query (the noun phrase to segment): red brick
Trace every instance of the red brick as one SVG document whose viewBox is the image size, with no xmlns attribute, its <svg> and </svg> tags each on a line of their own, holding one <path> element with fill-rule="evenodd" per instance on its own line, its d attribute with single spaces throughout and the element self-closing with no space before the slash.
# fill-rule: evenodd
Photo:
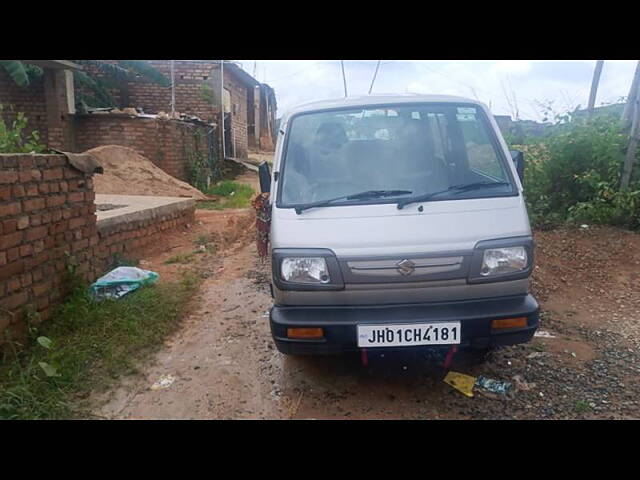
<svg viewBox="0 0 640 480">
<path fill-rule="evenodd" d="M 68 202 L 83 202 L 85 197 L 83 192 L 72 192 L 67 194 L 67 198 Z"/>
<path fill-rule="evenodd" d="M 43 194 L 49 193 L 49 186 L 50 184 L 42 182 L 38 185 L 40 193 L 45 193 Z"/>
<path fill-rule="evenodd" d="M 39 297 L 50 290 L 52 286 L 52 284 L 51 280 L 46 280 L 46 281 L 35 284 L 32 286 L 32 290 L 35 296 Z"/>
<path fill-rule="evenodd" d="M 20 255 L 19 254 L 19 248 L 20 247 L 16 246 L 7 250 L 7 258 L 8 262 L 12 262 L 18 259 Z"/>
<path fill-rule="evenodd" d="M 7 285 L 7 291 L 9 292 L 13 292 L 19 290 L 21 287 L 20 277 L 16 276 L 8 280 Z"/>
<path fill-rule="evenodd" d="M 24 287 L 25 287 L 29 286 L 32 282 L 32 274 L 29 272 L 25 273 L 20 276 L 21 285 Z"/>
<path fill-rule="evenodd" d="M 9 263 L 3 267 L 0 271 L 0 280 L 5 280 L 15 275 L 23 273 L 25 268 L 24 260 L 20 260 L 18 261 Z"/>
<path fill-rule="evenodd" d="M 63 178 L 63 172 L 62 168 L 53 168 L 45 170 L 44 169 L 43 176 L 43 180 L 59 180 Z"/>
<path fill-rule="evenodd" d="M 22 241 L 23 235 L 23 231 L 16 231 L 16 232 L 0 237 L 0 250 L 5 250 L 14 246 L 19 245 Z"/>
<path fill-rule="evenodd" d="M 25 265 L 28 270 L 33 270 L 33 268 L 38 266 L 45 262 L 49 259 L 49 255 L 47 251 L 44 251 L 35 256 L 25 259 Z M 35 279 L 35 272 L 34 274 L 34 281 Z"/>
<path fill-rule="evenodd" d="M 14 185 L 13 189 L 13 193 L 14 197 L 19 198 L 25 196 L 25 189 L 23 185 L 19 184 L 18 185 Z"/>
<path fill-rule="evenodd" d="M 11 184 L 15 183 L 18 179 L 18 173 L 14 171 L 0 171 L 0 183 Z"/>
<path fill-rule="evenodd" d="M 22 209 L 20 202 L 13 202 L 8 204 L 0 205 L 0 218 L 7 217 L 21 213 Z"/>
<path fill-rule="evenodd" d="M 38 185 L 36 184 L 29 184 L 26 188 L 26 195 L 31 197 L 36 196 L 38 196 L 39 192 L 38 191 Z"/>
<path fill-rule="evenodd" d="M 66 203 L 66 200 L 65 195 L 54 195 L 56 196 L 51 196 L 47 197 L 46 203 L 48 208 L 54 207 L 62 205 Z"/>
<path fill-rule="evenodd" d="M 66 165 L 67 161 L 65 157 L 61 156 L 56 156 L 54 157 L 49 157 L 47 162 L 50 167 L 61 166 Z"/>
<path fill-rule="evenodd" d="M 30 169 L 34 167 L 34 161 L 33 157 L 29 156 L 21 156 L 18 160 L 18 167 L 22 170 Z"/>
<path fill-rule="evenodd" d="M 33 226 L 37 226 L 41 225 L 41 218 L 42 218 L 41 214 L 35 214 L 30 216 L 30 225 Z"/>
<path fill-rule="evenodd" d="M 40 227 L 31 228 L 26 231 L 25 237 L 25 241 L 30 242 L 42 238 L 46 236 L 48 232 L 48 226 L 38 226 Z"/>
<path fill-rule="evenodd" d="M 10 219 L 2 222 L 3 226 L 3 232 L 5 235 L 13 232 L 17 230 L 18 228 L 18 220 L 16 219 Z"/>
<path fill-rule="evenodd" d="M 43 273 L 43 269 L 40 268 L 33 271 L 32 272 L 32 277 L 34 282 L 38 281 L 42 279 L 44 275 Z"/>
<path fill-rule="evenodd" d="M 28 300 L 28 290 L 24 290 L 20 292 L 7 297 L 0 301 L 0 305 L 4 308 L 11 311 L 16 309 L 26 304 Z"/>
<path fill-rule="evenodd" d="M 33 250 L 33 248 L 31 244 L 26 244 L 28 245 L 21 245 L 19 248 L 19 252 L 21 257 L 27 256 L 32 254 Z"/>
<path fill-rule="evenodd" d="M 2 201 L 9 200 L 11 197 L 11 193 L 12 189 L 11 185 L 0 185 L 0 201 Z"/>
<path fill-rule="evenodd" d="M 32 243 L 33 253 L 37 254 L 41 252 L 45 249 L 45 243 L 43 240 L 39 240 Z"/>
<path fill-rule="evenodd" d="M 45 208 L 45 199 L 43 198 L 33 198 L 35 199 L 24 200 L 23 204 L 24 206 L 24 211 L 26 212 L 30 212 L 35 210 L 39 210 Z"/>
<path fill-rule="evenodd" d="M 86 224 L 86 218 L 82 217 L 77 217 L 69 220 L 68 224 L 68 228 L 71 230 L 75 229 L 82 226 Z"/>
</svg>

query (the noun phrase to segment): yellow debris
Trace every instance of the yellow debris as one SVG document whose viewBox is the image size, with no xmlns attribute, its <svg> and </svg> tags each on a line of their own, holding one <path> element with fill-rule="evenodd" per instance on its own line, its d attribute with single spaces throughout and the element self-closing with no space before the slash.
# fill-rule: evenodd
<svg viewBox="0 0 640 480">
<path fill-rule="evenodd" d="M 469 397 L 473 397 L 473 387 L 476 381 L 476 378 L 468 375 L 456 372 L 449 371 L 445 377 L 444 382 L 450 385 L 462 393 Z"/>
</svg>

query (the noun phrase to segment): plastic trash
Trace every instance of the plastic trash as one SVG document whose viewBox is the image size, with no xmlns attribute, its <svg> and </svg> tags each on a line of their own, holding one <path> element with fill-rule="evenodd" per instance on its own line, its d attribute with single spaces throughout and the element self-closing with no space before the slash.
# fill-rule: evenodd
<svg viewBox="0 0 640 480">
<path fill-rule="evenodd" d="M 162 375 L 158 381 L 153 384 L 150 388 L 152 389 L 150 390 L 155 390 L 164 389 L 169 387 L 174 383 L 175 379 L 174 375 L 168 374 L 166 375 Z"/>
<path fill-rule="evenodd" d="M 452 371 L 449 371 L 445 377 L 444 382 L 450 385 L 468 397 L 473 397 L 473 387 L 476 382 L 476 378 L 468 375 Z"/>
<path fill-rule="evenodd" d="M 551 338 L 556 338 L 556 336 L 549 333 L 549 332 L 541 330 L 537 330 L 534 334 L 534 337 Z"/>
<path fill-rule="evenodd" d="M 116 268 L 98 279 L 90 288 L 93 295 L 96 299 L 101 300 L 106 298 L 117 299 L 137 289 L 143 285 L 155 283 L 160 276 L 155 272 L 133 267 L 121 266 Z"/>
<path fill-rule="evenodd" d="M 479 376 L 476 381 L 475 385 L 489 392 L 497 394 L 504 395 L 514 387 L 510 382 L 500 381 L 488 378 L 483 376 Z"/>
</svg>

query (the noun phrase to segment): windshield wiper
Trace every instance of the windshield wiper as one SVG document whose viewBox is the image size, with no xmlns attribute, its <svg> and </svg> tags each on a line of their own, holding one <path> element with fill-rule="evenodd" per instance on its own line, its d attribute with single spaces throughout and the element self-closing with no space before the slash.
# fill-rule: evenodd
<svg viewBox="0 0 640 480">
<path fill-rule="evenodd" d="M 344 200 L 352 200 L 372 198 L 378 198 L 391 196 L 412 194 L 412 191 L 406 190 L 370 190 L 358 193 L 310 203 L 295 207 L 296 214 L 299 214 L 303 211 L 312 208 L 325 206 L 337 201 Z"/>
<path fill-rule="evenodd" d="M 484 181 L 480 182 L 475 182 L 466 184 L 454 185 L 444 190 L 424 194 L 410 198 L 399 200 L 397 204 L 397 208 L 400 209 L 409 204 L 419 202 L 426 201 L 438 195 L 453 192 L 457 193 L 477 189 L 498 186 L 506 186 L 510 185 L 509 183 L 500 181 L 497 182 Z"/>
</svg>

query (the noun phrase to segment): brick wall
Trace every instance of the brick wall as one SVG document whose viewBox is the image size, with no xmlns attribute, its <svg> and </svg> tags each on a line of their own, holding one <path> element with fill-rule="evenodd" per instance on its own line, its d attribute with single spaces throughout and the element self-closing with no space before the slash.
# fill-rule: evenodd
<svg viewBox="0 0 640 480">
<path fill-rule="evenodd" d="M 164 213 L 153 217 L 140 220 L 108 222 L 102 220 L 97 223 L 99 242 L 94 252 L 95 260 L 95 265 L 101 271 L 106 271 L 112 263 L 114 256 L 122 255 L 128 258 L 137 256 L 145 246 L 158 241 L 157 235 L 167 230 L 173 230 L 193 224 L 195 220 L 195 205 L 189 209 Z"/>
<path fill-rule="evenodd" d="M 93 188 L 91 176 L 71 167 L 64 156 L 58 155 L 0 155 L 2 166 L 0 173 L 0 216 L 2 229 L 0 237 L 0 332 L 5 330 L 13 335 L 23 335 L 26 329 L 22 309 L 29 305 L 42 321 L 50 315 L 50 307 L 66 293 L 64 280 L 69 254 L 79 262 L 78 273 L 88 278 L 92 274 L 88 261 L 91 257 L 91 249 L 98 243 Z"/>
<path fill-rule="evenodd" d="M 196 152 L 207 153 L 207 133 L 212 127 L 175 120 L 165 120 L 104 114 L 94 114 L 92 115 L 76 115 L 75 127 L 76 145 L 75 151 L 80 152 L 102 145 L 117 145 L 130 147 L 149 159 L 168 174 L 185 181 L 189 181 L 189 152 Z M 215 130 L 211 134 L 213 141 L 217 142 L 217 134 Z"/>
<path fill-rule="evenodd" d="M 247 87 L 242 83 L 237 80 L 234 76 L 225 74 L 224 83 L 224 87 L 230 91 L 232 108 L 231 125 L 235 147 L 235 156 L 238 158 L 246 158 L 248 149 L 247 108 L 248 95 L 247 94 Z M 234 104 L 237 109 L 234 111 Z"/>
<path fill-rule="evenodd" d="M 63 155 L 0 155 L 0 351 L 7 341 L 23 338 L 30 322 L 36 323 L 48 319 L 54 306 L 61 301 L 68 292 L 67 272 L 70 265 L 75 265 L 77 274 L 90 282 L 99 277 L 112 265 L 116 255 L 125 253 L 131 257 L 148 243 L 158 241 L 157 234 L 167 229 L 174 229 L 194 221 L 195 203 L 189 207 L 157 214 L 134 221 L 119 222 L 112 219 L 97 221 L 92 175 L 73 168 Z"/>
<path fill-rule="evenodd" d="M 42 80 L 37 80 L 27 87 L 20 87 L 9 76 L 4 69 L 0 68 L 0 103 L 5 108 L 0 115 L 9 126 L 15 119 L 15 114 L 9 110 L 9 105 L 13 106 L 15 112 L 23 112 L 28 119 L 27 128 L 22 132 L 29 134 L 34 130 L 38 131 L 40 135 L 41 143 L 46 144 L 48 140 L 47 115 L 44 88 L 44 84 Z"/>
<path fill-rule="evenodd" d="M 220 66 L 219 61 L 174 60 L 175 97 L 175 110 L 180 113 L 195 115 L 207 122 L 218 122 L 220 107 L 211 101 L 204 98 L 202 92 L 203 85 L 208 85 L 211 89 L 220 87 L 214 87 L 214 77 Z M 113 88 L 110 92 L 120 107 L 133 107 L 142 108 L 146 113 L 171 112 L 171 88 L 152 83 L 142 79 L 126 83 L 126 95 L 122 89 Z M 237 157 L 246 158 L 248 145 L 247 130 L 247 88 L 254 88 L 245 86 L 228 68 L 224 75 L 224 87 L 230 91 L 232 104 L 238 105 L 237 113 L 232 113 L 231 126 L 235 140 Z M 151 65 L 170 79 L 170 60 L 149 60 Z M 95 75 L 102 75 L 96 67 L 85 66 L 85 69 Z M 80 92 L 86 92 L 81 85 L 76 84 L 76 89 Z"/>
</svg>

